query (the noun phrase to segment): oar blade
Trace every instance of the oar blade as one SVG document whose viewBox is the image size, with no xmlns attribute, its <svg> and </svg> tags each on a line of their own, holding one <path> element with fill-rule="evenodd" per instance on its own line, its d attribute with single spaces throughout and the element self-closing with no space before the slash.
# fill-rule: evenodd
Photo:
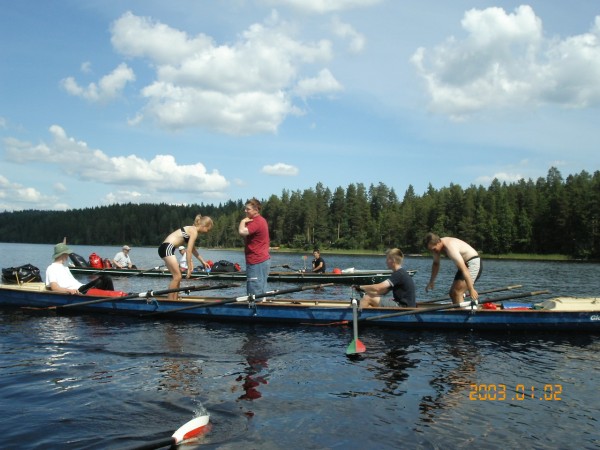
<svg viewBox="0 0 600 450">
<path fill-rule="evenodd" d="M 346 354 L 349 355 L 355 355 L 361 353 L 365 353 L 366 349 L 365 345 L 357 338 L 358 339 L 353 339 L 353 340 L 348 346 L 346 350 Z"/>
<path fill-rule="evenodd" d="M 209 415 L 205 415 L 194 418 L 180 427 L 172 436 L 176 444 L 192 439 L 197 438 L 202 435 L 208 432 L 210 428 Z"/>
</svg>

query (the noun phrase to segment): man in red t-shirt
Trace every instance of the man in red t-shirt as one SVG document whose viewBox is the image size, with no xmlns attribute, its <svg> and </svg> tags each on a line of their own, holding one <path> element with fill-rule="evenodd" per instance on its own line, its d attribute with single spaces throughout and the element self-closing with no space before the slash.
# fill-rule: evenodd
<svg viewBox="0 0 600 450">
<path fill-rule="evenodd" d="M 269 252 L 270 242 L 268 225 L 265 219 L 260 215 L 261 205 L 257 199 L 253 198 L 246 202 L 245 207 L 246 218 L 242 219 L 239 225 L 239 234 L 245 239 L 245 253 L 247 284 L 247 294 L 252 295 L 261 294 L 266 292 L 268 276 L 270 268 L 270 256 Z"/>
</svg>

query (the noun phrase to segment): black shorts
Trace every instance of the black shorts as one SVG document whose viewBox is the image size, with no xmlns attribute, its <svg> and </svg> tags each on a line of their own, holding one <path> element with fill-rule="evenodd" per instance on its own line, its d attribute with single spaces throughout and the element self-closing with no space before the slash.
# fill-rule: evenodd
<svg viewBox="0 0 600 450">
<path fill-rule="evenodd" d="M 172 244 L 167 242 L 163 242 L 159 247 L 158 249 L 158 253 L 161 258 L 164 258 L 168 256 L 174 256 L 175 254 L 175 246 Z"/>
</svg>

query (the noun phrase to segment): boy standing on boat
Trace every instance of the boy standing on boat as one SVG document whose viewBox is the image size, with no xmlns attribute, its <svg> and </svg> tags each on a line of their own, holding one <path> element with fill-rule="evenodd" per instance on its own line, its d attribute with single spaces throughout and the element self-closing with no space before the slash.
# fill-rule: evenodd
<svg viewBox="0 0 600 450">
<path fill-rule="evenodd" d="M 474 283 L 478 280 L 482 272 L 482 267 L 481 260 L 476 250 L 464 241 L 453 237 L 445 237 L 441 238 L 437 235 L 433 233 L 428 233 L 425 239 L 425 243 L 429 251 L 431 251 L 433 256 L 432 270 L 430 280 L 426 287 L 426 292 L 433 290 L 440 266 L 440 256 L 442 253 L 452 260 L 457 267 L 457 271 L 450 289 L 449 295 L 455 305 L 464 300 L 464 295 L 468 290 L 472 299 L 477 300 L 478 294 L 474 287 Z"/>
<path fill-rule="evenodd" d="M 369 307 L 416 307 L 416 298 L 414 281 L 410 275 L 402 266 L 404 256 L 401 250 L 397 248 L 393 248 L 386 252 L 386 262 L 387 266 L 392 272 L 389 278 L 378 284 L 354 286 L 358 290 L 364 292 L 360 305 L 362 308 Z M 383 298 L 381 297 L 391 291 L 393 294 L 393 298 Z"/>
</svg>

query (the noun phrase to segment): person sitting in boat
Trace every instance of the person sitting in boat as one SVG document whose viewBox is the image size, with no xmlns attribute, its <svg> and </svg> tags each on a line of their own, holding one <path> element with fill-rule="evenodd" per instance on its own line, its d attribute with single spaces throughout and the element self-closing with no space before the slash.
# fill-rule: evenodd
<svg viewBox="0 0 600 450">
<path fill-rule="evenodd" d="M 314 258 L 312 262 L 312 272 L 317 273 L 325 273 L 326 271 L 326 264 L 323 258 L 321 257 L 319 249 L 315 249 L 313 252 L 313 256 Z"/>
<path fill-rule="evenodd" d="M 416 307 L 416 298 L 414 281 L 410 275 L 402 266 L 404 256 L 401 250 L 397 248 L 393 248 L 386 252 L 386 262 L 387 266 L 392 272 L 389 278 L 378 284 L 353 286 L 364 294 L 360 302 L 360 307 Z M 391 291 L 393 294 L 393 298 L 383 298 L 382 296 Z"/>
<path fill-rule="evenodd" d="M 114 290 L 112 279 L 108 275 L 103 274 L 95 278 L 87 284 L 84 284 L 75 279 L 70 270 L 65 264 L 72 252 L 65 243 L 60 243 L 55 245 L 54 252 L 52 257 L 53 261 L 46 270 L 45 278 L 45 282 L 47 289 L 56 292 L 66 293 L 76 295 L 84 294 L 93 287 L 105 290 Z"/>
<path fill-rule="evenodd" d="M 129 255 L 131 248 L 127 245 L 122 246 L 122 251 L 118 252 L 113 259 L 112 264 L 113 262 L 113 267 L 120 269 L 135 269 L 137 266 L 133 265 Z"/>
<path fill-rule="evenodd" d="M 178 248 L 180 255 L 181 255 L 179 264 L 181 272 L 186 272 L 188 268 L 187 263 L 187 256 L 186 247 L 182 245 Z"/>
<path fill-rule="evenodd" d="M 209 265 L 207 263 L 198 252 L 195 246 L 195 242 L 200 233 L 207 233 L 213 228 L 213 220 L 209 217 L 198 214 L 195 218 L 193 225 L 189 226 L 184 226 L 175 230 L 166 237 L 163 243 L 159 246 L 158 251 L 159 256 L 163 259 L 168 269 L 172 276 L 172 280 L 169 285 L 169 289 L 179 289 L 182 278 L 182 274 L 179 262 L 175 254 L 175 250 L 181 246 L 186 246 L 186 258 L 187 272 L 186 279 L 190 279 L 194 268 L 192 258 L 193 254 L 205 268 Z M 169 293 L 169 300 L 177 300 L 178 295 L 177 292 Z"/>
</svg>

